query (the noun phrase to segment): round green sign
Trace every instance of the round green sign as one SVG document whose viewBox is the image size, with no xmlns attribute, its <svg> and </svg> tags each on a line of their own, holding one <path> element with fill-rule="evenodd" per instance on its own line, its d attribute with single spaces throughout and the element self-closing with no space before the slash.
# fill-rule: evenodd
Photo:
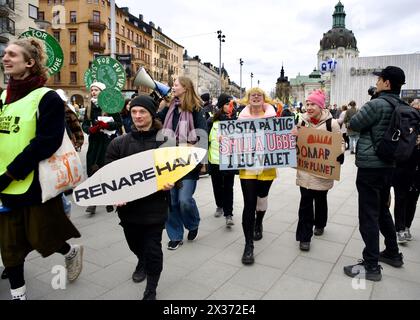
<svg viewBox="0 0 420 320">
<path fill-rule="evenodd" d="M 63 65 L 64 61 L 64 56 L 63 51 L 58 41 L 51 35 L 43 31 L 31 28 L 30 30 L 25 32 L 21 34 L 19 38 L 30 37 L 38 38 L 44 42 L 47 55 L 48 59 L 46 65 L 49 71 L 50 76 L 54 74 L 59 72 Z"/>
<path fill-rule="evenodd" d="M 102 110 L 108 113 L 108 114 L 119 113 L 122 109 L 124 106 L 125 101 L 124 97 L 120 91 L 116 89 L 112 88 L 107 88 L 100 93 L 98 97 L 98 104 Z"/>
<path fill-rule="evenodd" d="M 108 56 L 103 56 L 95 59 L 92 64 L 91 68 L 92 74 L 92 79 L 105 84 L 107 88 L 111 88 L 122 91 L 124 87 L 126 82 L 126 73 L 121 63 L 114 59 Z"/>
<path fill-rule="evenodd" d="M 89 69 L 87 69 L 84 74 L 84 82 L 87 89 L 88 90 L 90 89 L 90 85 L 93 83 L 92 74 L 91 70 Z"/>
</svg>

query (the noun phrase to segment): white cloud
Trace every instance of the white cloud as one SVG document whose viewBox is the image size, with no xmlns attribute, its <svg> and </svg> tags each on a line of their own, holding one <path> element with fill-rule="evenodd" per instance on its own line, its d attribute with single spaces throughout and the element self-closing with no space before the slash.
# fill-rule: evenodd
<svg viewBox="0 0 420 320">
<path fill-rule="evenodd" d="M 250 72 L 254 72 L 254 85 L 260 80 L 260 86 L 267 91 L 271 90 L 280 74 L 282 61 L 288 78 L 294 78 L 298 73 L 309 74 L 317 64 L 317 54 L 321 38 L 332 26 L 332 15 L 337 1 L 323 0 L 261 0 L 257 1 L 243 0 L 169 0 L 153 1 L 117 0 L 118 7 L 129 7 L 130 13 L 136 16 L 142 13 L 146 22 L 153 21 L 156 26 L 160 26 L 165 34 L 187 49 L 190 56 L 199 55 L 203 62 L 210 62 L 218 67 L 219 61 L 219 44 L 216 31 L 220 29 L 226 36 L 226 42 L 222 44 L 222 60 L 232 80 L 239 84 L 239 58 L 244 59 L 243 72 L 243 86 L 250 87 Z M 346 14 L 346 27 L 354 32 L 361 56 L 412 53 L 420 50 L 419 24 L 420 18 L 420 8 L 417 0 L 401 0 L 397 2 L 389 0 L 342 0 Z"/>
</svg>

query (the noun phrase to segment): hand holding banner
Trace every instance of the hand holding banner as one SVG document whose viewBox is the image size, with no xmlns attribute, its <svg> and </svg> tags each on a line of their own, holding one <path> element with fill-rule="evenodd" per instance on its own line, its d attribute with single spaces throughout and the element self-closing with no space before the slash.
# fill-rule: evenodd
<svg viewBox="0 0 420 320">
<path fill-rule="evenodd" d="M 328 131 L 302 127 L 298 130 L 297 155 L 298 170 L 302 170 L 323 178 L 331 179 L 339 181 L 340 179 L 340 164 L 337 160 L 337 158 L 342 152 L 341 148 L 342 142 L 342 137 L 340 133 L 332 133 Z"/>
</svg>

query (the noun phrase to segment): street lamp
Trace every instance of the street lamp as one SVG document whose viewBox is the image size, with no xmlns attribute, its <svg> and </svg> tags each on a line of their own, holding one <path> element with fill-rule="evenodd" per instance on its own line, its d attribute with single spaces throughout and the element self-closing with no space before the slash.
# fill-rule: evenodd
<svg viewBox="0 0 420 320">
<path fill-rule="evenodd" d="M 240 99 L 242 99 L 242 68 L 244 61 L 243 62 L 242 58 L 239 59 L 240 67 Z"/>
<path fill-rule="evenodd" d="M 259 88 L 260 82 L 260 80 L 257 81 L 257 85 Z"/>
<path fill-rule="evenodd" d="M 253 76 L 254 76 L 252 72 L 250 73 L 251 83 L 251 89 L 253 86 Z"/>
<path fill-rule="evenodd" d="M 221 66 L 222 68 L 221 61 L 221 50 L 222 42 L 225 42 L 225 35 L 223 35 L 221 30 L 218 30 L 217 32 L 218 36 L 217 37 L 219 40 L 219 88 L 219 96 L 222 92 L 222 77 Z"/>
</svg>

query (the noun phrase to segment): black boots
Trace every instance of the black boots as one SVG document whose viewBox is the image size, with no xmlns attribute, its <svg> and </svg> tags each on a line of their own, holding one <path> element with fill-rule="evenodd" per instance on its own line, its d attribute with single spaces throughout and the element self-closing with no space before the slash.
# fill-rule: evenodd
<svg viewBox="0 0 420 320">
<path fill-rule="evenodd" d="M 156 289 L 159 281 L 160 275 L 160 274 L 156 275 L 147 275 L 147 283 L 145 291 L 144 290 L 143 300 L 156 300 Z"/>
<path fill-rule="evenodd" d="M 262 223 L 264 215 L 265 215 L 265 211 L 256 211 L 256 216 L 254 232 L 253 239 L 256 241 L 261 240 L 263 236 L 263 227 Z"/>
<path fill-rule="evenodd" d="M 86 210 L 87 213 L 94 214 L 96 213 L 96 206 L 88 206 Z"/>
<path fill-rule="evenodd" d="M 139 261 L 134 272 L 133 271 L 132 278 L 133 282 L 138 283 L 144 281 L 146 278 L 146 274 L 143 266 L 141 262 Z"/>
<path fill-rule="evenodd" d="M 245 265 L 250 265 L 254 263 L 254 256 L 253 252 L 254 248 L 253 244 L 246 244 L 242 258 L 242 263 Z"/>
</svg>

